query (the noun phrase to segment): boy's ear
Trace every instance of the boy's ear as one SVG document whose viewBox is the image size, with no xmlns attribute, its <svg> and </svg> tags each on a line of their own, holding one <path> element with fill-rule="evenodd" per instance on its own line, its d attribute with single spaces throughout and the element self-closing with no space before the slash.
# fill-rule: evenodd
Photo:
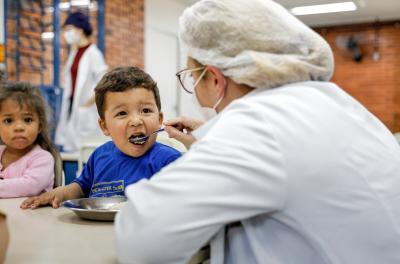
<svg viewBox="0 0 400 264">
<path fill-rule="evenodd" d="M 98 122 L 100 127 L 102 131 L 105 136 L 110 136 L 110 134 L 106 125 L 105 121 L 100 118 L 99 117 Z"/>
<path fill-rule="evenodd" d="M 163 112 L 160 112 L 159 115 L 159 123 L 162 124 L 163 122 Z"/>
</svg>

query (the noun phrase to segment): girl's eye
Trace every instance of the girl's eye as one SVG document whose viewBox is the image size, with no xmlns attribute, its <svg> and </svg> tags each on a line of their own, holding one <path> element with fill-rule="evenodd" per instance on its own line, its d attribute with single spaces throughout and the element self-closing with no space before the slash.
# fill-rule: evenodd
<svg viewBox="0 0 400 264">
<path fill-rule="evenodd" d="M 117 113 L 116 116 L 123 116 L 127 115 L 127 112 L 125 111 L 121 111 Z"/>
<path fill-rule="evenodd" d="M 5 124 L 9 124 L 12 123 L 12 119 L 11 118 L 7 118 L 3 120 L 4 125 Z"/>
<path fill-rule="evenodd" d="M 32 123 L 33 122 L 33 118 L 31 117 L 25 117 L 24 120 L 24 122 L 28 123 Z"/>
</svg>

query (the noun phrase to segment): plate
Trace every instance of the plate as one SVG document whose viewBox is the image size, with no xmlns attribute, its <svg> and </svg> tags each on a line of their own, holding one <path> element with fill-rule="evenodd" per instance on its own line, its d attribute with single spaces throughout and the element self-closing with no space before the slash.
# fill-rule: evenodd
<svg viewBox="0 0 400 264">
<path fill-rule="evenodd" d="M 90 220 L 105 221 L 114 221 L 115 215 L 119 210 L 122 203 L 126 202 L 128 198 L 121 196 L 111 197 L 87 198 L 75 199 L 65 201 L 62 205 L 66 208 L 71 210 L 81 218 Z"/>
</svg>

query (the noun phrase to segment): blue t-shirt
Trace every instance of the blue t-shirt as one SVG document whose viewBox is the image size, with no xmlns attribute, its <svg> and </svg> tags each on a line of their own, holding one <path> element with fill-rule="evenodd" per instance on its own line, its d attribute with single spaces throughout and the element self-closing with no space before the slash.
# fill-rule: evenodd
<svg viewBox="0 0 400 264">
<path fill-rule="evenodd" d="M 165 166 L 172 162 L 181 156 L 180 152 L 170 147 L 157 142 L 142 156 L 137 158 L 126 155 L 118 149 L 112 141 L 110 141 L 100 146 L 93 152 L 79 177 L 73 181 L 79 184 L 86 197 L 106 197 L 120 195 L 124 195 L 124 191 L 127 186 L 136 182 L 144 178 L 149 179 L 154 174 L 161 170 Z"/>
</svg>

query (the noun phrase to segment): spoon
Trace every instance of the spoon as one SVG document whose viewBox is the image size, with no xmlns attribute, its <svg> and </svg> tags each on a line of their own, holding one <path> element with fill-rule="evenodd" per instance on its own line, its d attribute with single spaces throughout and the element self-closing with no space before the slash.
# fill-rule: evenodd
<svg viewBox="0 0 400 264">
<path fill-rule="evenodd" d="M 134 137 L 129 138 L 129 142 L 131 143 L 138 144 L 143 144 L 148 140 L 151 135 L 164 131 L 164 128 L 161 128 L 153 132 L 149 135 L 146 136 L 133 138 Z"/>
</svg>

